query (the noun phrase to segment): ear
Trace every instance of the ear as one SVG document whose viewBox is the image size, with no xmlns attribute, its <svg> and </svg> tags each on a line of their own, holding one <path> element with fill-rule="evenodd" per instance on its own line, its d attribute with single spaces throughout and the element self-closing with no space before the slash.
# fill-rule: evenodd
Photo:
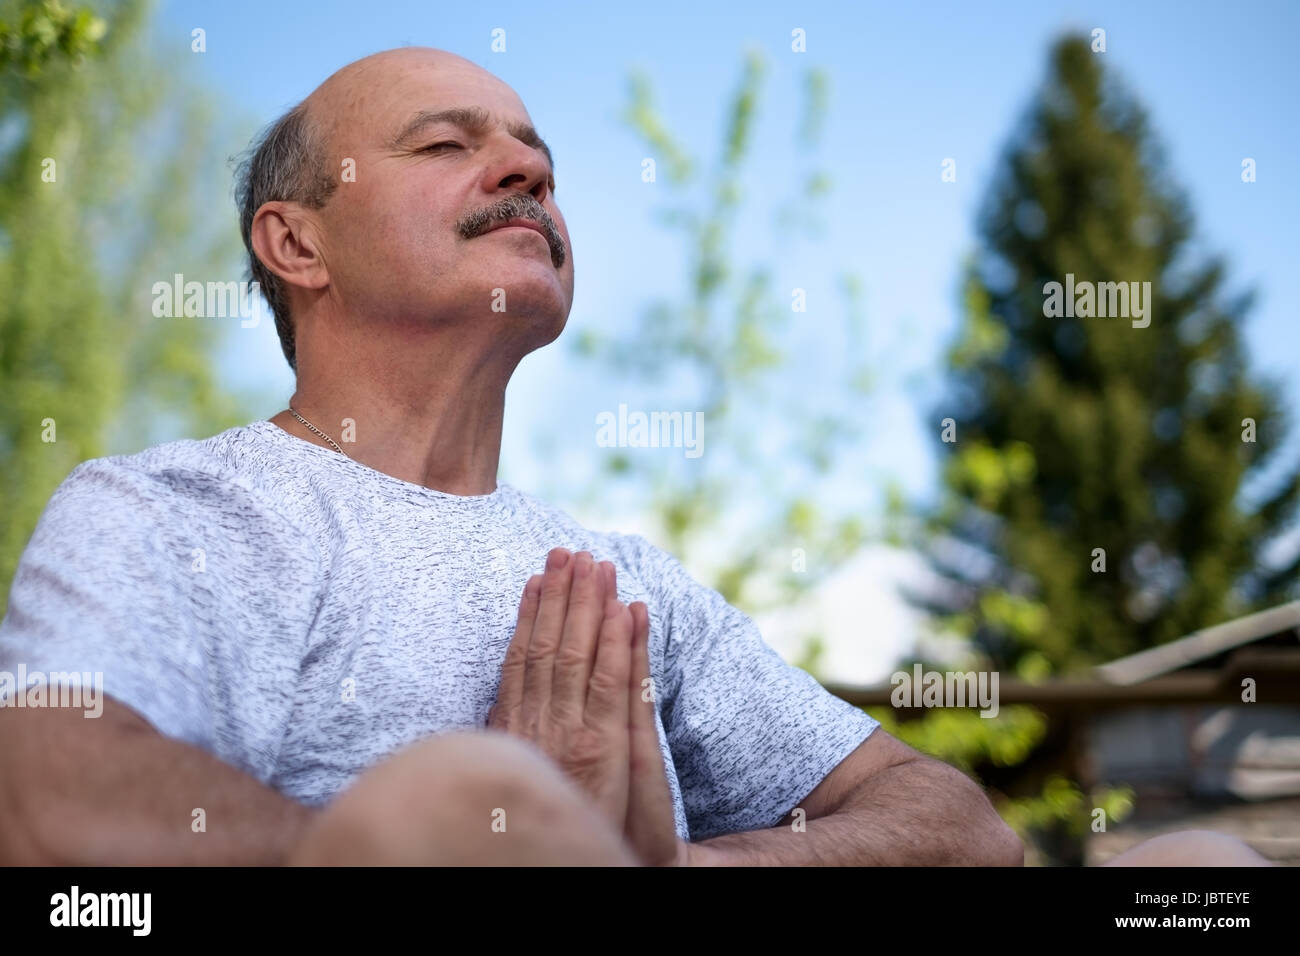
<svg viewBox="0 0 1300 956">
<path fill-rule="evenodd" d="M 329 285 L 329 274 L 316 240 L 317 226 L 300 204 L 286 201 L 271 201 L 263 204 L 257 211 L 251 226 L 250 237 L 255 254 L 268 269 L 290 285 L 313 289 L 321 289 Z"/>
</svg>

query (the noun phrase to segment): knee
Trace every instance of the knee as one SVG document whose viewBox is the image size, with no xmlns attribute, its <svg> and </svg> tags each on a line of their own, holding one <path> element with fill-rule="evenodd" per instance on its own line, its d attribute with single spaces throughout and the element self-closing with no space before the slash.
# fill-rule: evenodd
<svg viewBox="0 0 1300 956">
<path fill-rule="evenodd" d="M 600 863 L 624 862 L 626 851 L 619 837 L 604 825 L 595 806 L 537 748 L 513 736 L 486 730 L 442 734 L 413 744 L 372 768 L 328 806 L 307 833 L 291 862 L 302 864 L 466 865 L 481 863 L 566 862 L 570 859 Z"/>
<path fill-rule="evenodd" d="M 1210 830 L 1187 830 L 1157 836 L 1132 847 L 1108 861 L 1103 865 L 1120 866 L 1269 866 L 1274 865 L 1239 838 Z"/>
</svg>

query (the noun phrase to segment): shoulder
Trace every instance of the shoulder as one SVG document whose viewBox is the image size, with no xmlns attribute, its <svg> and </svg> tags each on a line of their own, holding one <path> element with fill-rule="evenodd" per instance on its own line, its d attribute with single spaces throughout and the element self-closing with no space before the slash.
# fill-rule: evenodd
<svg viewBox="0 0 1300 956">
<path fill-rule="evenodd" d="M 200 538 L 237 543 L 250 552 L 278 540 L 308 544 L 263 487 L 256 472 L 240 468 L 231 451 L 246 429 L 236 428 L 204 440 L 181 440 L 156 445 L 134 454 L 99 457 L 80 463 L 57 487 L 42 514 L 32 543 L 58 547 L 60 543 L 83 553 L 102 547 L 126 548 L 131 541 L 156 548 L 166 543 Z"/>
<path fill-rule="evenodd" d="M 220 501 L 222 480 L 204 453 L 200 442 L 177 441 L 151 447 L 135 454 L 99 457 L 82 462 L 60 483 L 51 497 L 42 516 L 41 523 L 73 521 L 86 522 L 85 531 L 91 532 L 118 524 L 134 524 L 147 515 L 182 513 L 204 503 Z"/>
</svg>

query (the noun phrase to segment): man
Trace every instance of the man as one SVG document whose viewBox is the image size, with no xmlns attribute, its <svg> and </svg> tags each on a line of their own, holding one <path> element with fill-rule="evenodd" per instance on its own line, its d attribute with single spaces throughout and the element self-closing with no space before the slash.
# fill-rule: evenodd
<svg viewBox="0 0 1300 956">
<path fill-rule="evenodd" d="M 440 51 L 404 47 L 344 67 L 270 128 L 240 172 L 241 230 L 298 384 L 287 411 L 203 441 L 178 442 L 78 466 L 53 496 L 20 564 L 0 634 L 0 668 L 102 673 L 106 707 L 98 720 L 66 708 L 0 707 L 0 861 L 89 864 L 160 863 L 1021 864 L 1023 847 L 968 777 L 899 743 L 862 712 L 834 698 L 764 645 L 752 622 L 641 537 L 588 531 L 561 512 L 496 480 L 506 384 L 521 358 L 559 336 L 573 302 L 572 244 L 557 203 L 552 158 L 513 90 L 469 61 Z"/>
</svg>

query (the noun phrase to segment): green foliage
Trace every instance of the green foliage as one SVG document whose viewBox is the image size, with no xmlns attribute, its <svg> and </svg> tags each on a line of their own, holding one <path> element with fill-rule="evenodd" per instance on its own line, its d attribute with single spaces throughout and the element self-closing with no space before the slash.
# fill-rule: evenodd
<svg viewBox="0 0 1300 956">
<path fill-rule="evenodd" d="M 745 56 L 737 86 L 727 105 L 716 160 L 695 155 L 675 138 L 655 107 L 651 81 L 643 75 L 632 76 L 625 120 L 646 146 L 662 174 L 653 186 L 665 195 L 660 220 L 680 235 L 687 255 L 689 286 L 680 299 L 652 301 L 632 330 L 623 333 L 585 332 L 572 344 L 575 354 L 608 367 L 612 378 L 629 386 L 671 384 L 672 407 L 701 410 L 708 451 L 683 469 L 667 457 L 611 451 L 597 484 L 579 496 L 605 502 L 621 485 L 647 495 L 659 520 L 663 545 L 684 561 L 724 534 L 747 479 L 755 493 L 747 497 L 770 504 L 767 514 L 745 517 L 747 534 L 728 549 L 723 566 L 711 570 L 714 586 L 730 601 L 751 611 L 787 601 L 821 580 L 861 546 L 867 532 L 856 513 L 827 514 L 817 507 L 817 477 L 829 473 L 841 449 L 859 433 L 852 407 L 829 413 L 821 402 L 805 408 L 789 390 L 791 355 L 807 346 L 812 333 L 806 314 L 803 328 L 792 327 L 790 301 L 774 290 L 772 270 L 764 264 L 740 264 L 732 248 L 739 214 L 746 203 L 745 177 L 760 112 L 766 65 L 758 52 Z M 816 232 L 816 207 L 830 191 L 830 178 L 816 166 L 814 153 L 826 113 L 830 87 L 824 74 L 814 69 L 803 77 L 803 108 L 793 136 L 808 165 L 790 197 L 779 197 L 772 216 L 782 240 Z M 850 337 L 861 320 L 856 308 L 861 286 L 852 276 L 842 279 L 846 307 L 840 318 Z M 843 375 L 845 393 L 870 377 L 858 352 Z M 816 314 L 817 338 L 835 334 L 833 309 L 824 306 Z M 800 546 L 811 556 L 806 573 L 790 571 L 792 550 Z"/>
<path fill-rule="evenodd" d="M 1008 767 L 1022 763 L 1045 736 L 1047 724 L 1042 714 L 1031 706 L 1002 707 L 996 717 L 984 718 L 975 710 L 937 709 L 916 720 L 899 721 L 893 708 L 877 707 L 863 709 L 878 721 L 886 731 L 919 751 L 951 764 L 969 774 L 982 766 Z"/>
<path fill-rule="evenodd" d="M 0 22 L 18 25 L 7 30 L 8 69 L 0 77 L 0 207 L 0 366 L 0 482 L 6 490 L 6 507 L 0 515 L 0 585 L 6 593 L 18 560 L 49 494 L 77 463 L 103 454 L 132 450 L 176 434 L 209 433 L 245 420 L 244 410 L 217 389 L 208 358 L 219 331 L 212 321 L 153 317 L 151 285 L 178 272 L 235 279 L 237 241 L 210 109 L 184 82 L 180 64 L 161 60 L 145 46 L 146 6 L 132 1 L 113 5 L 88 18 L 52 3 L 0 5 Z M 53 419 L 56 441 L 43 441 L 44 422 Z"/>
<path fill-rule="evenodd" d="M 1022 836 L 1057 831 L 1077 841 L 1086 836 L 1093 824 L 1097 809 L 1104 810 L 1106 825 L 1121 822 L 1131 814 L 1134 805 L 1132 789 L 1127 787 L 1102 787 L 1085 794 L 1075 782 L 1060 774 L 1053 774 L 1046 779 L 1038 795 L 1005 799 L 998 802 L 998 810 L 1006 822 Z"/>
<path fill-rule="evenodd" d="M 73 63 L 79 63 L 89 54 L 95 51 L 107 28 L 107 23 L 88 8 L 70 10 L 56 0 L 43 0 L 22 5 L 17 11 L 17 16 L 11 18 L 12 5 L 7 5 L 0 20 L 0 73 L 14 68 L 29 78 L 37 75 L 43 67 L 57 56 Z"/>
</svg>

